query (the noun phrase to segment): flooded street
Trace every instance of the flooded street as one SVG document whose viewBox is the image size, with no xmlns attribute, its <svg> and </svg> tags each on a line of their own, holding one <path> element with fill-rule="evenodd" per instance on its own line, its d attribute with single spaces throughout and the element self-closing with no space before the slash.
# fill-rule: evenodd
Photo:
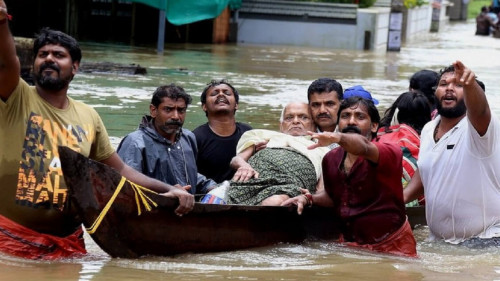
<svg viewBox="0 0 500 281">
<path fill-rule="evenodd" d="M 156 55 L 155 50 L 151 49 L 89 44 L 83 44 L 83 64 L 87 61 L 106 61 L 129 64 L 134 63 L 148 68 L 148 75 L 142 76 L 107 74 L 78 74 L 72 83 L 70 92 L 74 98 L 84 101 L 94 106 L 102 116 L 111 136 L 122 137 L 137 127 L 142 114 L 149 112 L 149 104 L 152 92 L 160 85 L 174 83 L 181 85 L 193 96 L 193 103 L 188 110 L 185 127 L 192 129 L 205 122 L 206 118 L 200 106 L 199 97 L 206 84 L 213 79 L 226 79 L 234 85 L 240 93 L 240 108 L 237 113 L 238 120 L 249 123 L 255 128 L 277 129 L 279 113 L 283 104 L 293 100 L 307 100 L 307 86 L 318 77 L 331 77 L 339 81 L 345 88 L 361 84 L 381 102 L 379 106 L 382 112 L 400 94 L 408 90 L 409 76 L 421 69 L 439 70 L 459 58 L 477 74 L 479 79 L 485 83 L 489 100 L 495 113 L 500 114 L 500 86 L 497 82 L 500 72 L 500 60 L 496 59 L 500 51 L 500 40 L 490 37 L 474 36 L 475 27 L 473 22 L 448 24 L 438 33 L 423 34 L 406 43 L 400 52 L 392 53 L 360 51 L 317 49 L 287 46 L 207 45 L 169 45 L 163 55 Z"/>
<path fill-rule="evenodd" d="M 474 36 L 475 22 L 452 23 L 442 27 L 439 33 L 423 34 L 406 42 L 398 53 L 318 49 L 285 46 L 209 45 L 166 45 L 164 55 L 157 55 L 153 49 L 83 43 L 83 61 L 107 61 L 126 64 L 135 63 L 148 68 L 148 75 L 136 76 L 113 74 L 79 73 L 71 85 L 70 94 L 75 99 L 84 101 L 97 109 L 116 144 L 122 136 L 136 129 L 142 114 L 147 113 L 152 92 L 160 85 L 174 83 L 181 85 L 193 96 L 193 103 L 188 109 L 185 127 L 192 129 L 207 121 L 200 107 L 199 97 L 207 82 L 213 79 L 227 79 L 240 91 L 240 108 L 237 115 L 239 121 L 249 123 L 255 128 L 278 129 L 278 118 L 282 105 L 294 100 L 307 100 L 307 86 L 318 77 L 330 77 L 339 81 L 345 88 L 361 84 L 379 100 L 381 113 L 400 94 L 408 90 L 408 78 L 419 69 L 439 70 L 460 58 L 485 84 L 489 103 L 495 114 L 500 117 L 500 39 Z M 173 257 L 142 258 L 137 260 L 111 259 L 86 235 L 89 255 L 81 259 L 51 262 L 29 261 L 0 255 L 0 280 L 111 280 L 335 280 L 349 281 L 360 280 L 391 281 L 442 280 L 464 281 L 475 280 L 500 280 L 500 248 L 477 250 L 425 241 L 428 232 L 425 227 L 418 227 L 415 232 L 418 243 L 419 259 L 399 258 L 350 249 L 330 243 L 309 241 L 300 245 L 284 244 L 269 247 L 230 252 L 203 254 L 186 254 Z"/>
</svg>

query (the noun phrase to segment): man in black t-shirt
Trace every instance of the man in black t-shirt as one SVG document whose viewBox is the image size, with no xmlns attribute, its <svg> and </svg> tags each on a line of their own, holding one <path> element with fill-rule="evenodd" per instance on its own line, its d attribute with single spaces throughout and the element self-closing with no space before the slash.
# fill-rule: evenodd
<svg viewBox="0 0 500 281">
<path fill-rule="evenodd" d="M 236 146 L 242 134 L 246 131 L 252 129 L 249 125 L 242 123 L 236 122 L 235 114 L 238 107 L 239 95 L 236 89 L 225 80 L 216 81 L 212 80 L 203 91 L 201 95 L 202 108 L 206 114 L 208 122 L 196 128 L 193 132 L 196 137 L 198 149 L 197 162 L 198 172 L 219 183 L 232 178 L 235 172 L 229 165 L 230 161 L 236 154 Z"/>
</svg>

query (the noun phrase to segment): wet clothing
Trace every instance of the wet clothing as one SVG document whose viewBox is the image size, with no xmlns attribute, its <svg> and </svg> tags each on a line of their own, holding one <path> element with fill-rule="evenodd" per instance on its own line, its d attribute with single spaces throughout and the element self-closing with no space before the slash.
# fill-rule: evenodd
<svg viewBox="0 0 500 281">
<path fill-rule="evenodd" d="M 496 117 L 492 116 L 486 133 L 481 137 L 474 128 L 467 117 L 464 118 L 445 134 L 436 143 L 434 139 L 434 131 L 441 119 L 440 115 L 436 119 L 426 124 L 421 135 L 421 145 L 418 164 L 426 199 L 426 217 L 430 232 L 430 240 L 441 239 L 451 243 L 457 244 L 474 237 L 484 238 L 500 237 L 500 123 Z"/>
<path fill-rule="evenodd" d="M 343 164 L 346 153 L 342 147 L 333 150 L 324 156 L 322 165 L 325 190 L 334 203 L 335 215 L 339 217 L 342 223 L 342 233 L 345 241 L 361 244 L 376 244 L 382 242 L 402 227 L 406 220 L 406 213 L 403 198 L 403 191 L 401 182 L 402 164 L 402 150 L 394 143 L 373 142 L 379 150 L 379 160 L 377 164 L 370 162 L 362 157 L 358 157 L 348 173 L 344 171 Z"/>
<path fill-rule="evenodd" d="M 166 139 L 157 132 L 153 124 L 153 120 L 151 116 L 144 116 L 138 130 L 134 131 L 123 138 L 117 150 L 118 154 L 127 165 L 148 176 L 159 180 L 171 185 L 179 184 L 182 186 L 191 185 L 190 194 L 203 194 L 207 193 L 209 188 L 217 185 L 214 181 L 199 173 L 196 166 L 196 159 L 197 149 L 195 135 L 184 127 L 174 143 Z"/>
<path fill-rule="evenodd" d="M 35 87 L 29 85 L 21 78 L 18 85 L 6 102 L 0 100 L 0 182 L 2 183 L 0 201 L 0 214 L 22 225 L 40 231 L 50 229 L 64 236 L 74 232 L 80 226 L 80 222 L 71 214 L 62 210 L 65 204 L 67 196 L 67 188 L 63 176 L 57 146 L 66 146 L 94 160 L 99 161 L 109 158 L 114 152 L 107 133 L 102 121 L 96 111 L 89 106 L 68 97 L 68 106 L 64 109 L 56 108 L 40 97 Z M 5 250 L 0 245 L 0 250 Z"/>
<path fill-rule="evenodd" d="M 197 146 L 198 148 L 197 163 L 198 172 L 213 180 L 218 183 L 222 182 L 225 180 L 231 180 L 235 172 L 230 166 L 231 159 L 236 155 L 236 146 L 242 134 L 247 131 L 252 129 L 249 125 L 242 123 L 236 122 L 236 130 L 231 136 L 223 137 L 218 135 L 212 131 L 207 123 L 196 128 L 193 132 L 196 137 Z"/>
<path fill-rule="evenodd" d="M 490 35 L 490 31 L 492 27 L 496 26 L 495 25 L 490 17 L 485 12 L 481 12 L 476 18 L 476 35 L 481 35 L 486 36 Z"/>
<path fill-rule="evenodd" d="M 355 242 L 349 242 L 345 244 L 348 246 L 359 247 L 378 252 L 411 257 L 417 257 L 416 245 L 416 241 L 413 235 L 409 222 L 406 220 L 402 227 L 393 233 L 382 241 L 374 244 L 359 244 Z M 340 241 L 342 242 L 343 238 L 341 237 Z"/>
<path fill-rule="evenodd" d="M 407 185 L 417 170 L 417 163 L 420 146 L 420 136 L 413 128 L 405 124 L 391 125 L 388 130 L 384 127 L 378 131 L 378 137 L 380 142 L 389 142 L 398 144 L 403 152 L 403 159 L 402 166 L 403 164 L 402 182 L 404 189 Z M 424 205 L 424 198 L 422 197 L 406 205 L 408 206 L 413 206 Z"/>
<path fill-rule="evenodd" d="M 259 174 L 259 178 L 252 178 L 246 182 L 231 182 L 230 187 L 226 195 L 225 201 L 230 204 L 258 205 L 265 199 L 273 195 L 281 194 L 285 194 L 292 198 L 301 194 L 300 188 L 308 189 L 311 193 L 315 193 L 317 181 L 314 166 L 309 159 L 298 152 L 294 150 L 285 148 L 267 148 L 258 152 L 247 161 Z"/>
<path fill-rule="evenodd" d="M 0 247 L 2 251 L 8 254 L 19 257 L 31 259 L 44 259 L 51 260 L 61 258 L 78 257 L 87 253 L 85 247 L 82 228 L 80 227 L 72 234 L 64 238 L 46 234 L 39 233 L 14 222 L 1 215 L 0 216 Z"/>
</svg>

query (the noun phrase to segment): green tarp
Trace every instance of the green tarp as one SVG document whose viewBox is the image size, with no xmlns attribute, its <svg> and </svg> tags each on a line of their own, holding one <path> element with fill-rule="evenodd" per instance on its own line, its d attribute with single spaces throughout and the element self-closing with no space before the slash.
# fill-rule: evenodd
<svg viewBox="0 0 500 281">
<path fill-rule="evenodd" d="M 165 10 L 166 17 L 169 22 L 175 25 L 181 25 L 203 20 L 215 18 L 228 6 L 232 9 L 238 9 L 241 5 L 241 0 L 132 0 L 132 2 L 141 3 L 161 10 Z"/>
</svg>

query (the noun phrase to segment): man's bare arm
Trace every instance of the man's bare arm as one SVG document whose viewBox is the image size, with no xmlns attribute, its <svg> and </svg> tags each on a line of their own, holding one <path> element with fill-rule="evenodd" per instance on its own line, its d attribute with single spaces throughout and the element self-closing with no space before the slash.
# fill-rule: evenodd
<svg viewBox="0 0 500 281">
<path fill-rule="evenodd" d="M 115 169 L 123 176 L 133 182 L 157 192 L 167 197 L 178 198 L 179 202 L 179 207 L 175 210 L 176 214 L 181 215 L 188 213 L 194 206 L 194 196 L 190 194 L 185 190 L 188 187 L 178 187 L 169 185 L 153 178 L 148 177 L 125 164 L 120 158 L 116 152 L 108 158 L 102 161 L 101 162 Z"/>
<path fill-rule="evenodd" d="M 236 172 L 233 178 L 234 181 L 241 182 L 245 182 L 253 177 L 258 178 L 259 174 L 258 172 L 254 170 L 252 166 L 247 162 L 250 157 L 254 154 L 254 150 L 255 146 L 250 146 L 243 151 L 231 159 L 230 165 Z"/>
<path fill-rule="evenodd" d="M 9 29 L 9 25 L 7 17 L 8 16 L 6 4 L 3 0 L 0 0 L 0 21 L 5 21 L 0 24 L 0 98 L 5 101 L 8 99 L 16 87 L 19 81 L 20 69 L 20 64 L 16 54 L 14 39 Z"/>
<path fill-rule="evenodd" d="M 308 147 L 309 149 L 313 149 L 317 147 L 330 145 L 332 143 L 337 143 L 344 148 L 346 152 L 362 157 L 374 163 L 378 163 L 379 157 L 379 152 L 377 147 L 369 140 L 365 137 L 361 135 L 353 133 L 327 132 L 318 133 L 308 132 L 313 138 L 318 140 L 318 142 Z"/>
<path fill-rule="evenodd" d="M 463 83 L 464 98 L 467 109 L 467 117 L 480 136 L 483 136 L 487 131 L 491 118 L 491 112 L 485 93 L 476 81 L 476 75 L 460 61 L 456 61 L 453 65 L 455 70 L 455 78 L 457 83 Z"/>
<path fill-rule="evenodd" d="M 420 175 L 419 170 L 417 170 L 406 188 L 403 189 L 403 193 L 404 199 L 405 204 L 413 201 L 413 200 L 417 199 L 421 196 L 424 195 L 424 190 Z"/>
</svg>

